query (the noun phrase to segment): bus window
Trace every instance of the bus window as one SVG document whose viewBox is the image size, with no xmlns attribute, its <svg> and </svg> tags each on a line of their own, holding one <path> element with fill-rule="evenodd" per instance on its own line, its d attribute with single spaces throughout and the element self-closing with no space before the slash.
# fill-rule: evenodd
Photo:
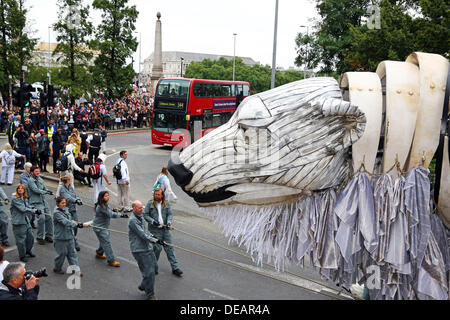
<svg viewBox="0 0 450 320">
<path fill-rule="evenodd" d="M 157 91 L 157 97 L 166 97 L 168 96 L 178 98 L 186 98 L 188 94 L 189 88 L 189 81 L 185 80 L 161 80 L 158 86 Z"/>
<path fill-rule="evenodd" d="M 221 118 L 222 118 L 220 113 L 216 113 L 218 114 L 213 114 L 212 123 L 212 127 L 218 127 L 222 125 L 223 123 L 221 122 Z"/>
<path fill-rule="evenodd" d="M 250 95 L 250 90 L 248 85 L 244 85 L 243 88 L 243 96 L 247 97 L 248 96 Z"/>
<path fill-rule="evenodd" d="M 228 97 L 232 96 L 231 93 L 231 86 L 229 85 L 221 85 L 221 96 L 224 97 Z"/>
<path fill-rule="evenodd" d="M 204 113 L 202 127 L 202 129 L 206 129 L 214 127 L 213 126 L 213 114 L 211 113 Z"/>
<path fill-rule="evenodd" d="M 243 85 L 241 84 L 237 84 L 236 87 L 236 96 L 243 95 Z"/>
<path fill-rule="evenodd" d="M 157 131 L 170 133 L 177 129 L 186 129 L 186 124 L 185 115 L 181 114 L 167 113 L 155 111 L 153 119 L 153 129 Z"/>
</svg>

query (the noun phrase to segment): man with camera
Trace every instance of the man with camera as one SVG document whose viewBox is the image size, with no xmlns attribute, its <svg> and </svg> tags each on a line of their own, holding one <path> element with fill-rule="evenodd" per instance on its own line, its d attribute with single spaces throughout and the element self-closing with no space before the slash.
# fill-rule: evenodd
<svg viewBox="0 0 450 320">
<path fill-rule="evenodd" d="M 0 285 L 0 300 L 37 300 L 39 292 L 39 286 L 38 284 L 40 279 L 36 277 L 31 273 L 25 273 L 24 263 L 10 263 L 3 272 L 3 280 Z"/>
</svg>

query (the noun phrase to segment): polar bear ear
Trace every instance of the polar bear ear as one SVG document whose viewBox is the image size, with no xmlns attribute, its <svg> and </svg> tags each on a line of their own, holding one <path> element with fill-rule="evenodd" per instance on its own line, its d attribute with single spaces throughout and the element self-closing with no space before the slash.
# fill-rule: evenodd
<svg viewBox="0 0 450 320">
<path fill-rule="evenodd" d="M 336 117 L 343 118 L 344 122 L 344 126 L 346 130 L 343 139 L 344 148 L 351 146 L 353 144 L 360 139 L 364 132 L 366 124 L 366 118 L 364 112 L 357 106 L 341 99 L 331 98 L 324 98 L 313 103 L 314 106 L 319 108 L 324 116 L 329 117 Z"/>
</svg>

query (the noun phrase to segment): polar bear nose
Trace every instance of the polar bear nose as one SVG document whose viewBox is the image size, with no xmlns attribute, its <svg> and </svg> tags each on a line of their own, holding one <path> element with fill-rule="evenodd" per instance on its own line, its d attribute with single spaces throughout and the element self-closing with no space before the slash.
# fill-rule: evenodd
<svg viewBox="0 0 450 320">
<path fill-rule="evenodd" d="M 169 160 L 168 166 L 168 170 L 170 173 L 174 178 L 176 183 L 182 188 L 187 185 L 189 184 L 192 179 L 193 175 L 192 171 L 186 168 L 180 160 L 178 155 L 172 155 L 170 159 Z"/>
</svg>

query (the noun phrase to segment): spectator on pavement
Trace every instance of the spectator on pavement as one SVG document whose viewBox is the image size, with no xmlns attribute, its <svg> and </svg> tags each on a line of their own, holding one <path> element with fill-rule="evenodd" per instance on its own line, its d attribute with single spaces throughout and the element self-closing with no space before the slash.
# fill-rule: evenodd
<svg viewBox="0 0 450 320">
<path fill-rule="evenodd" d="M 50 141 L 47 134 L 44 131 L 44 129 L 40 129 L 40 136 L 37 138 L 38 148 L 37 150 L 39 158 L 39 167 L 42 173 L 43 172 L 48 172 L 46 168 L 47 165 L 49 161 L 50 149 Z"/>
<path fill-rule="evenodd" d="M 14 174 L 15 170 L 16 158 L 25 158 L 25 155 L 19 153 L 12 149 L 11 144 L 7 143 L 4 148 L 4 149 L 0 154 L 0 159 L 2 163 L 2 171 L 0 179 L 0 184 L 5 185 L 6 175 L 8 175 L 7 185 L 11 185 L 13 184 Z"/>
<path fill-rule="evenodd" d="M 99 129 L 95 129 L 93 135 L 90 135 L 86 141 L 89 151 L 88 155 L 89 161 L 94 162 L 98 157 L 100 153 L 100 150 L 102 142 L 102 138 Z"/>
<path fill-rule="evenodd" d="M 76 180 L 80 181 L 81 184 L 87 185 L 92 188 L 94 188 L 93 187 L 89 173 L 85 171 L 85 166 L 89 167 L 92 163 L 88 160 L 87 156 L 83 152 L 79 152 L 78 156 L 75 160 L 76 163 L 78 167 L 79 167 L 83 170 L 81 171 L 76 171 L 73 173 Z"/>
<path fill-rule="evenodd" d="M 96 170 L 97 174 L 93 174 L 91 170 L 88 172 L 91 176 L 92 181 L 94 186 L 94 203 L 96 203 L 98 199 L 99 194 L 103 191 L 106 191 L 106 186 L 111 184 L 107 176 L 107 170 L 105 165 L 104 164 L 105 159 L 106 161 L 106 156 L 105 154 L 101 154 L 96 160 L 96 161 L 91 167 L 92 170 L 93 166 Z"/>
<path fill-rule="evenodd" d="M 37 278 L 32 275 L 28 281 L 25 277 L 25 271 L 24 264 L 20 263 L 9 263 L 3 272 L 3 279 L 0 285 L 0 300 L 37 300 L 39 292 L 39 278 Z"/>
<path fill-rule="evenodd" d="M 129 195 L 130 191 L 130 177 L 128 167 L 126 162 L 127 156 L 127 151 L 120 151 L 120 158 L 116 161 L 115 166 L 118 169 L 120 166 L 120 176 L 118 173 L 119 171 L 117 171 L 116 179 L 118 188 L 118 198 L 119 202 L 118 207 L 119 211 L 131 212 Z"/>
<path fill-rule="evenodd" d="M 170 181 L 168 177 L 169 171 L 168 173 L 168 168 L 167 166 L 163 166 L 160 174 L 158 175 L 156 180 L 154 184 L 154 190 L 158 187 L 160 187 L 163 191 L 165 195 L 165 199 L 170 200 L 170 196 L 173 196 L 173 200 L 177 200 L 177 197 L 171 188 Z"/>
<path fill-rule="evenodd" d="M 29 135 L 24 129 L 23 125 L 19 125 L 14 137 L 17 142 L 17 152 L 26 156 L 26 162 L 30 162 L 30 146 Z M 22 169 L 24 168 L 25 159 L 21 159 L 20 162 L 21 162 L 19 167 Z"/>
<path fill-rule="evenodd" d="M 75 159 L 73 152 L 74 148 L 74 145 L 70 144 L 69 143 L 66 147 L 66 152 L 61 156 L 63 157 L 67 157 L 67 168 L 61 168 L 64 169 L 59 172 L 61 178 L 67 175 L 71 177 L 72 188 L 74 188 L 74 176 L 73 172 L 76 171 L 84 172 L 82 168 L 81 168 L 76 164 Z M 63 184 L 60 180 L 56 193 L 56 197 L 59 197 L 61 188 Z"/>
<path fill-rule="evenodd" d="M 56 161 L 59 159 L 61 151 L 63 147 L 63 143 L 62 130 L 61 128 L 58 128 L 51 138 L 49 134 L 49 139 L 53 140 L 52 141 L 52 143 L 53 155 L 52 153 L 53 161 L 53 173 L 57 173 L 56 168 Z"/>
</svg>

